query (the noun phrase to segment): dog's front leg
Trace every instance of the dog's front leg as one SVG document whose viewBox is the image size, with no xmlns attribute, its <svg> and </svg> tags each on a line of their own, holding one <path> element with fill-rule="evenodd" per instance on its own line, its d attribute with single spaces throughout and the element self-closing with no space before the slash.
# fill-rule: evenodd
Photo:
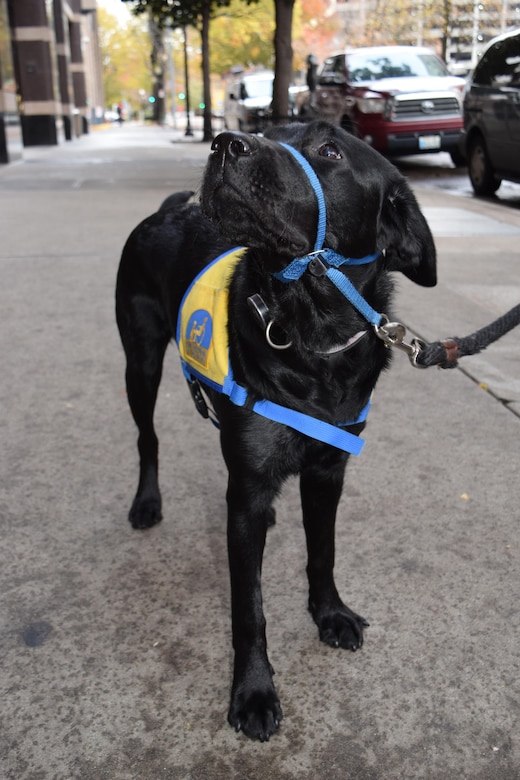
<svg viewBox="0 0 520 780">
<path fill-rule="evenodd" d="M 252 487 L 250 480 L 236 480 L 230 475 L 227 497 L 228 505 L 228 547 L 231 582 L 233 646 L 235 654 L 233 681 L 228 721 L 238 731 L 242 731 L 249 737 L 266 742 L 277 729 L 282 717 L 282 711 L 272 678 L 273 671 L 268 660 L 261 587 L 261 570 L 267 527 L 272 517 L 271 503 L 274 495 L 262 495 Z"/>
<path fill-rule="evenodd" d="M 300 488 L 308 554 L 309 609 L 318 627 L 320 639 L 332 647 L 340 647 L 354 651 L 363 645 L 363 628 L 369 625 L 367 621 L 347 607 L 340 598 L 335 585 L 333 573 L 335 553 L 335 524 L 337 508 L 343 487 L 343 479 L 347 456 L 339 451 L 324 445 L 321 457 L 313 457 L 311 464 L 301 471 Z"/>
</svg>

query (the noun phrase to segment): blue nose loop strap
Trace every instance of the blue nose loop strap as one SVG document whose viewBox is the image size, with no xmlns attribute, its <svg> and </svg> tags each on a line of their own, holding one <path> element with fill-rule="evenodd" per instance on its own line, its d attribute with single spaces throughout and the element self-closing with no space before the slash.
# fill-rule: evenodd
<svg viewBox="0 0 520 780">
<path fill-rule="evenodd" d="M 325 239 L 326 223 L 327 218 L 325 201 L 321 184 L 315 172 L 312 167 L 302 154 L 293 147 L 285 143 L 280 143 L 280 145 L 290 152 L 304 170 L 315 192 L 318 203 L 319 214 L 318 219 L 317 234 L 314 247 L 314 251 L 321 250 Z"/>
</svg>

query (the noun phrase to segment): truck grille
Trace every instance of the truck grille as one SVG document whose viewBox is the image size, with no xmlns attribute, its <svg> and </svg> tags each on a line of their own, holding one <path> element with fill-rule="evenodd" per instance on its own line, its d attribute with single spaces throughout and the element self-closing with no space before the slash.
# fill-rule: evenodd
<svg viewBox="0 0 520 780">
<path fill-rule="evenodd" d="M 392 121 L 399 121 L 432 118 L 442 116 L 461 116 L 461 110 L 459 102 L 455 95 L 437 96 L 432 96 L 423 95 L 419 96 L 396 96 L 392 112 Z"/>
</svg>

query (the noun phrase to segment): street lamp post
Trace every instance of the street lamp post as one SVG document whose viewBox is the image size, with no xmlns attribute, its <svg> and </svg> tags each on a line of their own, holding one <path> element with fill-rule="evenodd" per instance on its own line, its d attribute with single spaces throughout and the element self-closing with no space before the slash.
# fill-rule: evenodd
<svg viewBox="0 0 520 780">
<path fill-rule="evenodd" d="M 476 66 L 478 59 L 480 13 L 480 12 L 484 7 L 479 0 L 475 0 L 473 7 L 473 17 L 472 40 L 472 48 L 471 65 L 473 69 Z"/>
<path fill-rule="evenodd" d="M 190 108 L 189 85 L 188 63 L 187 40 L 186 26 L 183 27 L 184 45 L 184 59 L 185 81 L 185 86 L 186 126 L 185 136 L 193 136 L 193 133 L 190 122 Z"/>
<path fill-rule="evenodd" d="M 170 88 L 171 104 L 172 124 L 175 129 L 177 128 L 176 105 L 175 76 L 172 47 L 172 27 L 170 27 L 168 31 L 167 46 L 167 50 L 169 74 Z"/>
</svg>

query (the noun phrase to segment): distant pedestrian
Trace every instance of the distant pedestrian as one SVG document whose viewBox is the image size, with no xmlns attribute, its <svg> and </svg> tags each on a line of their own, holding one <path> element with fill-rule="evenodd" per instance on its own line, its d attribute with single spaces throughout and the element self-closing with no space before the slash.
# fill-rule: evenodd
<svg viewBox="0 0 520 780">
<path fill-rule="evenodd" d="M 317 71 L 318 61 L 317 57 L 313 54 L 309 54 L 306 59 L 307 69 L 306 79 L 307 85 L 311 93 L 315 92 L 317 81 Z"/>
</svg>

